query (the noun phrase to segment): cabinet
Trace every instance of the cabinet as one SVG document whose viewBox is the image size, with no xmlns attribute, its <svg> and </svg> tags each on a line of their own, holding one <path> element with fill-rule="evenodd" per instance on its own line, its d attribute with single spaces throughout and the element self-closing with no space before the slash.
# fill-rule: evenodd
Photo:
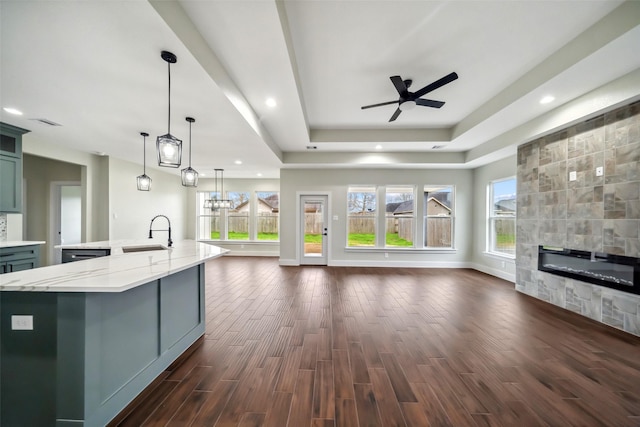
<svg viewBox="0 0 640 427">
<path fill-rule="evenodd" d="M 27 246 L 20 246 L 0 248 L 0 274 L 13 272 L 36 268 L 39 266 L 39 245 L 31 245 Z"/>
<path fill-rule="evenodd" d="M 110 249 L 68 249 L 62 248 L 62 263 L 74 262 L 83 260 L 106 256 L 110 256 Z"/>
<path fill-rule="evenodd" d="M 19 213 L 22 209 L 22 135 L 28 132 L 28 130 L 0 122 L 0 212 Z"/>
</svg>

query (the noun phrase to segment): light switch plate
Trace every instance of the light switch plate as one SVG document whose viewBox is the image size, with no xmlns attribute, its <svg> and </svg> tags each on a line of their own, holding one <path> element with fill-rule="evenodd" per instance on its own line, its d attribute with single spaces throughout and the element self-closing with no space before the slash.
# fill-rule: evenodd
<svg viewBox="0 0 640 427">
<path fill-rule="evenodd" d="M 577 179 L 577 172 L 575 171 L 570 171 L 569 176 L 569 180 L 572 181 L 576 181 Z"/>
<path fill-rule="evenodd" d="M 596 176 L 603 176 L 603 167 L 601 166 L 596 168 Z"/>
<path fill-rule="evenodd" d="M 338 221 L 339 220 L 339 216 L 337 215 L 333 215 L 333 219 L 334 221 Z"/>
<path fill-rule="evenodd" d="M 11 315 L 11 330 L 33 330 L 33 315 Z"/>
</svg>

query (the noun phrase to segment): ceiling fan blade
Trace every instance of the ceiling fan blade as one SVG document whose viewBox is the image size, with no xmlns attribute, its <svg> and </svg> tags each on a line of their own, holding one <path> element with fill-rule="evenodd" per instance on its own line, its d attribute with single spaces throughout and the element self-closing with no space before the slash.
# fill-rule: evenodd
<svg viewBox="0 0 640 427">
<path fill-rule="evenodd" d="M 381 103 L 364 106 L 361 107 L 361 109 L 366 109 L 371 108 L 388 105 L 395 104 L 396 104 L 399 102 L 396 100 L 392 101 L 390 101 Z"/>
<path fill-rule="evenodd" d="M 424 95 L 441 87 L 457 79 L 458 77 L 457 73 L 453 72 L 446 76 L 432 83 L 413 93 L 414 99 L 419 98 Z"/>
<path fill-rule="evenodd" d="M 399 109 L 401 108 L 397 108 L 395 112 L 393 114 L 389 120 L 389 122 L 395 121 L 402 111 Z"/>
<path fill-rule="evenodd" d="M 445 103 L 445 102 L 427 99 L 417 98 L 419 99 L 415 99 L 416 104 L 418 105 L 435 108 L 441 108 Z"/>
<path fill-rule="evenodd" d="M 390 78 L 400 96 L 402 97 L 406 96 L 408 92 L 408 88 L 403 80 L 400 76 L 391 76 Z"/>
</svg>

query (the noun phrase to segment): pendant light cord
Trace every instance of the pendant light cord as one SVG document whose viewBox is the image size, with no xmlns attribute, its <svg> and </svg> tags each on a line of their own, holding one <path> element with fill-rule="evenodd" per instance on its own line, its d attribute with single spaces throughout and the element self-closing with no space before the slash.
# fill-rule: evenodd
<svg viewBox="0 0 640 427">
<path fill-rule="evenodd" d="M 171 78 L 170 67 L 171 63 L 167 60 L 168 68 L 168 132 L 166 133 L 170 134 L 170 125 L 171 105 L 170 100 L 171 82 Z"/>
<path fill-rule="evenodd" d="M 191 168 L 191 127 L 192 123 L 190 120 L 189 125 L 189 168 Z"/>
<path fill-rule="evenodd" d="M 146 175 L 146 136 L 143 136 L 143 175 Z"/>
</svg>

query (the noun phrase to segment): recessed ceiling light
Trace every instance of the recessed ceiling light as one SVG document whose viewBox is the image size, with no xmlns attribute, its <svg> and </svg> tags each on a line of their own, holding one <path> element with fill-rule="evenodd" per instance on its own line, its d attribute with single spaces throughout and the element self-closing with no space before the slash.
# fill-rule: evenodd
<svg viewBox="0 0 640 427">
<path fill-rule="evenodd" d="M 262 173 L 258 173 L 256 174 L 258 177 L 262 177 L 263 176 Z"/>
<path fill-rule="evenodd" d="M 234 164 L 235 163 L 237 165 L 241 165 L 242 163 L 242 161 L 240 160 L 235 160 Z"/>
<path fill-rule="evenodd" d="M 550 95 L 545 95 L 540 101 L 541 104 L 547 104 L 553 102 L 555 99 L 556 98 Z"/>
<path fill-rule="evenodd" d="M 275 99 L 270 97 L 271 98 L 267 98 L 265 102 L 268 107 L 272 108 L 277 106 L 277 103 Z"/>
<path fill-rule="evenodd" d="M 375 146 L 376 151 L 377 150 L 381 150 L 383 148 L 382 145 L 379 144 Z"/>
<path fill-rule="evenodd" d="M 15 115 L 23 115 L 23 113 L 21 111 L 14 108 L 9 107 L 5 107 L 3 108 L 5 112 Z"/>
</svg>

